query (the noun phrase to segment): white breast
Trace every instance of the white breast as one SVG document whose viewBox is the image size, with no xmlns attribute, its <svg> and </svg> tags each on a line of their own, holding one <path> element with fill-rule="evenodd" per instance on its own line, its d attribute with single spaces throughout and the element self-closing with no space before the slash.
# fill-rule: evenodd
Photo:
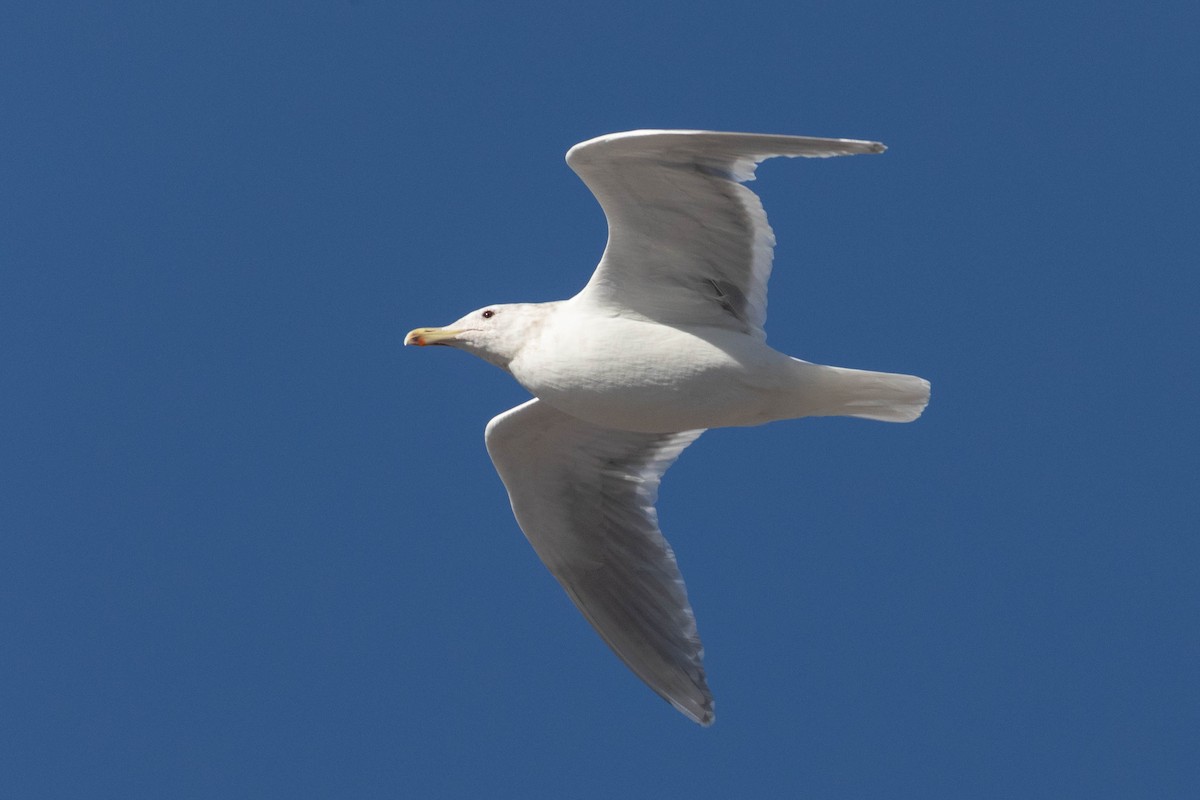
<svg viewBox="0 0 1200 800">
<path fill-rule="evenodd" d="M 750 337 L 723 329 L 707 328 L 682 329 L 622 317 L 564 315 L 545 327 L 536 341 L 529 342 L 509 367 L 515 378 L 537 397 L 569 414 L 602 426 L 634 431 L 661 432 L 735 425 L 755 425 L 774 418 L 772 396 L 784 387 L 792 360 Z"/>
</svg>

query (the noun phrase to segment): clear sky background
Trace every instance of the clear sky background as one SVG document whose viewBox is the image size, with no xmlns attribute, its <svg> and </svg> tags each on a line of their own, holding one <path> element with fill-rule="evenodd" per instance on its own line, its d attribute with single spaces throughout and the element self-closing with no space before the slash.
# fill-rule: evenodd
<svg viewBox="0 0 1200 800">
<path fill-rule="evenodd" d="M 1195 3 L 488 3 L 332 1 L 294 3 L 4 3 L 0 25 L 0 796 L 15 798 L 637 797 L 1194 798 L 1200 778 L 1200 469 L 1198 458 L 1197 16 Z M 718 717 L 707 731 L 689 722 L 637 681 L 595 636 L 523 540 L 482 443 L 486 420 L 527 397 L 505 373 L 461 353 L 401 347 L 408 328 L 446 323 L 487 302 L 563 299 L 585 283 L 605 243 L 604 216 L 562 158 L 574 142 L 636 127 L 683 127 L 881 139 L 885 156 L 767 162 L 756 181 L 779 238 L 767 329 L 773 346 L 810 361 L 923 375 L 934 383 L 929 411 L 911 426 L 825 418 L 706 433 L 665 477 L 660 510 L 697 610 Z"/>
</svg>

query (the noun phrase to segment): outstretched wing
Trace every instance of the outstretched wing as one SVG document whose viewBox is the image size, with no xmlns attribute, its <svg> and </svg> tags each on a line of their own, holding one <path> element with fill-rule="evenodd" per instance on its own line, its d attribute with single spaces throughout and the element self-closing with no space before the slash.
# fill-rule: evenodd
<svg viewBox="0 0 1200 800">
<path fill-rule="evenodd" d="M 486 429 L 487 449 L 507 489 L 516 519 L 535 551 L 603 639 L 644 682 L 688 717 L 707 726 L 714 720 L 713 701 L 705 680 L 702 645 L 672 549 L 659 529 L 654 505 L 661 475 L 702 431 L 661 434 L 644 434 L 600 428 L 570 416 L 535 398 L 492 419 Z"/>
<path fill-rule="evenodd" d="M 775 240 L 758 196 L 741 184 L 754 178 L 756 164 L 773 156 L 825 157 L 885 151 L 881 143 L 855 140 L 696 131 L 645 130 L 606 135 L 573 146 L 567 154 L 567 162 L 598 199 L 608 220 L 609 238 L 603 257 L 580 297 L 608 309 L 635 313 L 664 324 L 728 327 L 765 340 L 766 292 Z"/>
</svg>

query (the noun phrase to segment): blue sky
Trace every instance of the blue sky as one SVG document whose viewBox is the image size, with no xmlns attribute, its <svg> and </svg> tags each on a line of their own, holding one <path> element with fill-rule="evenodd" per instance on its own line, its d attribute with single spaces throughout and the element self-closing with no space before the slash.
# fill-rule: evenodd
<svg viewBox="0 0 1200 800">
<path fill-rule="evenodd" d="M 161 4 L 6 3 L 0 25 L 0 795 L 38 797 L 1191 797 L 1200 778 L 1200 582 L 1197 337 L 1196 11 L 1191 3 L 720 3 L 490 4 L 357 2 Z M 811 361 L 924 375 L 934 383 L 930 410 L 912 426 L 825 419 L 706 433 L 666 476 L 659 508 L 699 617 L 719 718 L 711 730 L 694 726 L 636 681 L 593 634 L 523 540 L 482 444 L 483 424 L 526 396 L 504 373 L 460 353 L 401 347 L 408 328 L 445 323 L 484 303 L 565 298 L 584 284 L 605 242 L 602 212 L 561 158 L 575 141 L 634 127 L 685 127 L 882 139 L 891 149 L 881 157 L 766 163 L 756 183 L 779 237 L 767 328 L 773 346 Z"/>
</svg>

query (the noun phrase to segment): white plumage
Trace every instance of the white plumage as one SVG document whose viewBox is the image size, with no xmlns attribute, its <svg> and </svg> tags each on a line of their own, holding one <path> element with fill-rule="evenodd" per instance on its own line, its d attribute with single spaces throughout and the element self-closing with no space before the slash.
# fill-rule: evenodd
<svg viewBox="0 0 1200 800">
<path fill-rule="evenodd" d="M 929 383 L 918 377 L 815 365 L 779 353 L 765 344 L 766 291 L 775 239 L 757 196 L 744 186 L 760 161 L 773 156 L 821 157 L 883 152 L 883 145 L 866 141 L 692 131 L 635 131 L 599 137 L 572 147 L 566 159 L 600 201 L 609 222 L 608 246 L 590 281 L 576 297 L 554 303 L 497 305 L 474 311 L 446 328 L 419 328 L 407 334 L 406 344 L 445 344 L 471 352 L 510 372 L 536 398 L 494 418 L 486 429 L 487 448 L 508 491 L 516 519 L 539 556 L 600 635 L 640 678 L 689 718 L 708 725 L 714 717 L 695 620 L 671 548 L 659 529 L 654 506 L 661 475 L 705 428 L 750 425 L 802 416 L 842 415 L 901 422 L 918 418 L 929 399 Z"/>
</svg>

